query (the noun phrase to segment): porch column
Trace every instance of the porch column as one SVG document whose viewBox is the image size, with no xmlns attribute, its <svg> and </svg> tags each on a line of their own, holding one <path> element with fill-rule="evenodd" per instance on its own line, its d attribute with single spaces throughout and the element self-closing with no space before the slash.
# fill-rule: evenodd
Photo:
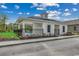
<svg viewBox="0 0 79 59">
<path fill-rule="evenodd" d="M 63 32 L 63 30 L 62 26 L 64 25 L 59 25 L 59 32 L 61 36 L 63 34 L 62 30 Z"/>
<path fill-rule="evenodd" d="M 43 33 L 47 35 L 47 24 L 45 23 L 43 23 Z"/>
<path fill-rule="evenodd" d="M 53 23 L 51 26 L 51 35 L 55 35 L 54 34 L 55 25 Z"/>
<path fill-rule="evenodd" d="M 32 34 L 35 34 L 35 23 L 33 23 L 33 28 L 32 26 L 33 29 Z"/>
<path fill-rule="evenodd" d="M 22 35 L 25 36 L 25 24 L 23 22 L 22 27 Z"/>
<path fill-rule="evenodd" d="M 67 33 L 68 29 L 67 25 L 65 25 L 65 33 Z"/>
</svg>

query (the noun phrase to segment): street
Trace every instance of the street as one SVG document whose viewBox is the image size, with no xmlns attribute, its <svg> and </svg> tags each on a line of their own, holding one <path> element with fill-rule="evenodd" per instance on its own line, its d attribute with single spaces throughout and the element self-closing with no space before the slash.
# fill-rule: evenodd
<svg viewBox="0 0 79 59">
<path fill-rule="evenodd" d="M 1 47 L 0 50 L 0 56 L 78 56 L 79 54 L 79 37 L 75 38 L 71 38 L 62 40 L 50 41 L 42 42 L 34 43 L 26 44 L 11 46 L 5 47 Z"/>
</svg>

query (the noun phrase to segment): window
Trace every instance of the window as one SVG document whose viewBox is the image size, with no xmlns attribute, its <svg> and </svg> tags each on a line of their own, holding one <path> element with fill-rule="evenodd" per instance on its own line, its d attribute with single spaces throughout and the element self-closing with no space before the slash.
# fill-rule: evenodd
<svg viewBox="0 0 79 59">
<path fill-rule="evenodd" d="M 63 32 L 65 32 L 65 26 L 63 26 Z"/>
<path fill-rule="evenodd" d="M 29 25 L 25 24 L 25 32 L 30 33 L 32 33 L 32 25 Z"/>
<path fill-rule="evenodd" d="M 47 27 L 47 31 L 50 32 L 50 30 L 51 26 L 49 24 Z"/>
</svg>

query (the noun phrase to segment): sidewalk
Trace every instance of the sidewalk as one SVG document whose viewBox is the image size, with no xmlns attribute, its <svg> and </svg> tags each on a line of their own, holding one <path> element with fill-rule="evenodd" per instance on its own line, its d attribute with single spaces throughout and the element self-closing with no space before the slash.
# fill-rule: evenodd
<svg viewBox="0 0 79 59">
<path fill-rule="evenodd" d="M 66 36 L 54 37 L 44 38 L 32 39 L 21 40 L 9 41 L 4 41 L 0 42 L 0 47 L 4 47 L 16 45 L 25 44 L 34 43 L 47 41 L 51 41 L 64 39 L 71 38 L 79 37 L 79 35 L 75 35 L 71 36 Z"/>
</svg>

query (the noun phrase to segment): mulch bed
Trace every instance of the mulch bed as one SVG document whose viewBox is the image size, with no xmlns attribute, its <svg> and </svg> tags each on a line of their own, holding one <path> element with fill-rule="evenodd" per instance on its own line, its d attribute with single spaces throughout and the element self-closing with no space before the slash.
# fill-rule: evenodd
<svg viewBox="0 0 79 59">
<path fill-rule="evenodd" d="M 9 41 L 18 40 L 16 39 L 8 39 L 0 38 L 0 42 L 5 41 Z"/>
<path fill-rule="evenodd" d="M 59 37 L 57 36 L 41 36 L 37 37 L 25 36 L 26 37 L 22 37 L 19 39 L 12 38 L 12 39 L 0 38 L 0 42 L 3 41 L 10 41 L 21 40 L 25 40 L 34 39 L 43 38 L 54 37 Z"/>
</svg>

